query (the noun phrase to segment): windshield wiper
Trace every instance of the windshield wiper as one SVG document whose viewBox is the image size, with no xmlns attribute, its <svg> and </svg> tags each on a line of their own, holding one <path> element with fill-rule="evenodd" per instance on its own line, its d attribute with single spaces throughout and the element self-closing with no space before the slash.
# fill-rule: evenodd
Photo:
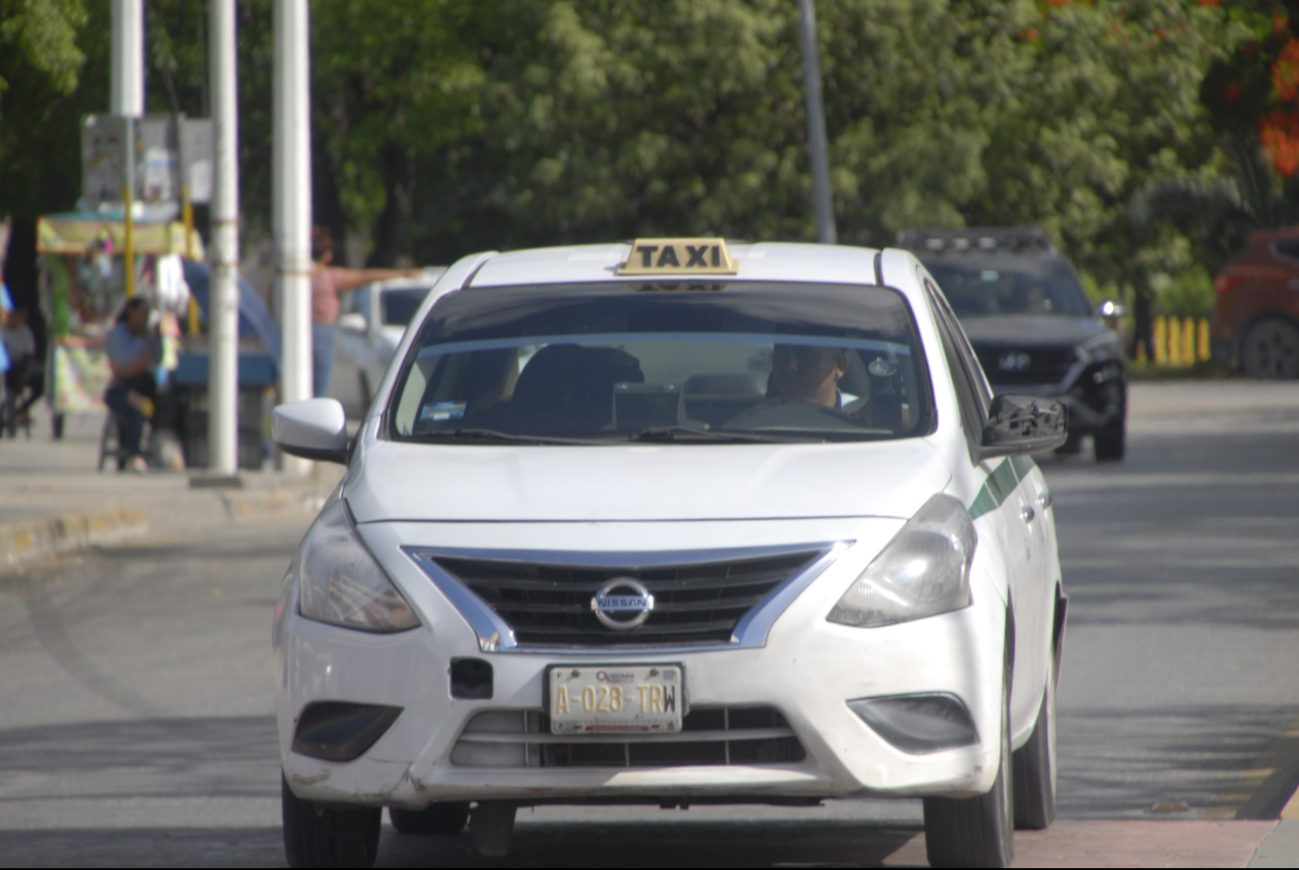
<svg viewBox="0 0 1299 870">
<path fill-rule="evenodd" d="M 489 442 L 560 445 L 589 445 L 593 443 L 591 439 L 533 435 L 516 434 L 481 428 L 459 428 L 455 429 L 431 431 L 413 436 L 416 440 L 427 441 L 447 441 Z"/>
<path fill-rule="evenodd" d="M 717 442 L 774 443 L 804 443 L 824 440 L 816 437 L 782 436 L 730 430 L 722 431 L 706 430 L 682 426 L 650 426 L 629 435 L 631 441 L 664 442 L 711 441 Z"/>
</svg>

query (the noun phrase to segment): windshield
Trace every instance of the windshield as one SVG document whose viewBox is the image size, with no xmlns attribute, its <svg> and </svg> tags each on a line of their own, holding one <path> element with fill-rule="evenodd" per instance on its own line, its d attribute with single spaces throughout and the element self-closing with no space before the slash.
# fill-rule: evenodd
<svg viewBox="0 0 1299 870">
<path fill-rule="evenodd" d="M 431 288 L 427 287 L 416 287 L 414 288 L 390 289 L 383 291 L 381 298 L 381 315 L 383 325 L 394 326 L 407 326 Z"/>
<path fill-rule="evenodd" d="M 1064 263 L 1057 260 L 1027 260 L 1015 263 L 1001 259 L 993 262 L 926 262 L 926 266 L 938 283 L 957 315 L 961 317 L 1018 314 L 1048 314 L 1078 316 L 1090 316 L 1092 312 L 1084 293 L 1071 269 Z"/>
<path fill-rule="evenodd" d="M 410 351 L 394 394 L 390 416 L 392 437 L 404 440 L 517 441 L 550 439 L 546 443 L 643 440 L 715 442 L 792 440 L 799 441 L 882 439 L 928 434 L 932 419 L 928 380 L 910 308 L 898 292 L 882 288 L 838 285 L 733 283 L 702 285 L 698 292 L 661 292 L 681 286 L 612 283 L 507 287 L 453 292 L 433 307 Z"/>
</svg>

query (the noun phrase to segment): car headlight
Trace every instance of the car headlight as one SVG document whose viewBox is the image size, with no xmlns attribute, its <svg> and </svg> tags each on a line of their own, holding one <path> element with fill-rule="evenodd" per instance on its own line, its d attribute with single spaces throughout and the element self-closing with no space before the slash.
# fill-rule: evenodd
<svg viewBox="0 0 1299 870">
<path fill-rule="evenodd" d="M 323 510 L 309 531 L 298 561 L 299 613 L 309 619 L 370 632 L 388 633 L 408 630 L 421 624 L 411 607 L 357 537 L 346 506 L 341 498 Z"/>
<path fill-rule="evenodd" d="M 953 497 L 940 494 L 930 499 L 872 562 L 845 593 L 827 617 L 829 621 L 859 627 L 883 626 L 957 610 L 970 604 L 969 571 L 977 541 L 976 531 L 965 507 Z"/>
</svg>

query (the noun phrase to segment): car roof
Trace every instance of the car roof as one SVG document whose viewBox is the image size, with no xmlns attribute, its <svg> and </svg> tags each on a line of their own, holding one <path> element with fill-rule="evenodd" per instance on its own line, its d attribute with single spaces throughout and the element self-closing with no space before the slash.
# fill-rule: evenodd
<svg viewBox="0 0 1299 870">
<path fill-rule="evenodd" d="M 727 243 L 730 254 L 739 264 L 735 275 L 688 278 L 638 278 L 639 281 L 653 280 L 754 281 L 799 281 L 877 285 L 876 249 L 799 243 L 764 243 Z M 468 286 L 476 288 L 530 284 L 561 284 L 621 280 L 615 271 L 632 255 L 632 242 L 521 250 L 491 256 L 473 276 Z"/>
<path fill-rule="evenodd" d="M 1012 269 L 1017 272 L 1041 275 L 1055 272 L 1063 265 L 1069 267 L 1069 260 L 1056 250 L 1047 251 L 1019 252 L 1003 251 L 937 255 L 917 254 L 926 267 L 944 266 L 976 270 L 991 268 Z"/>
</svg>

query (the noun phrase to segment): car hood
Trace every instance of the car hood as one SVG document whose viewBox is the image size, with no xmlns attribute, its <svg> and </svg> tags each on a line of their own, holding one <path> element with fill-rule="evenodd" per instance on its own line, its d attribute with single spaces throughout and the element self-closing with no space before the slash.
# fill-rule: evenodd
<svg viewBox="0 0 1299 870">
<path fill-rule="evenodd" d="M 1090 317 L 1041 314 L 1018 314 L 991 316 L 966 316 L 961 319 L 961 325 L 971 343 L 977 346 L 1052 347 L 1078 345 L 1106 332 L 1108 328 L 1098 319 Z"/>
<path fill-rule="evenodd" d="M 826 517 L 909 517 L 950 481 L 950 471 L 937 450 L 925 439 L 849 444 L 738 445 L 496 446 L 431 445 L 372 440 L 357 458 L 344 483 L 344 494 L 358 522 L 401 521 L 578 522 L 821 518 Z"/>
</svg>

